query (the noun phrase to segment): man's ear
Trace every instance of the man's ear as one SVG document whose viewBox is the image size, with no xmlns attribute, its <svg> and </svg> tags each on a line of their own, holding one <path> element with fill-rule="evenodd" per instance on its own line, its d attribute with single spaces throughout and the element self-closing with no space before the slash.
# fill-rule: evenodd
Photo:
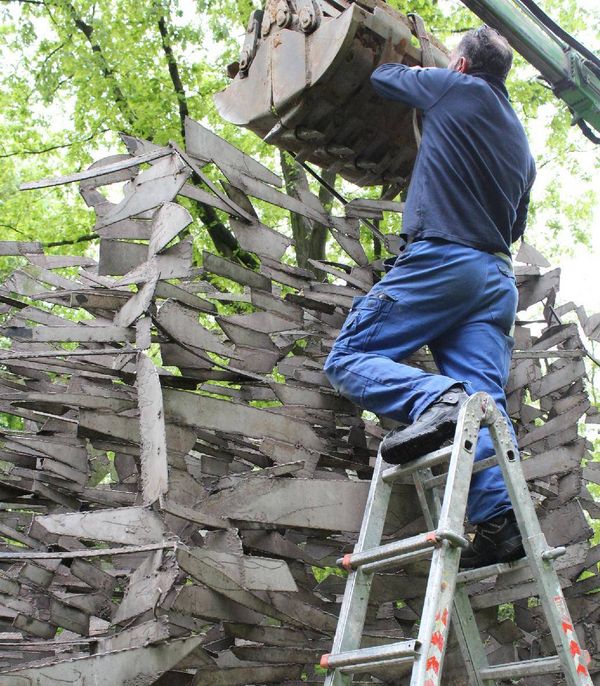
<svg viewBox="0 0 600 686">
<path fill-rule="evenodd" d="M 458 59 L 455 70 L 461 73 L 465 74 L 469 72 L 470 66 L 469 60 L 466 57 L 462 56 Z"/>
</svg>

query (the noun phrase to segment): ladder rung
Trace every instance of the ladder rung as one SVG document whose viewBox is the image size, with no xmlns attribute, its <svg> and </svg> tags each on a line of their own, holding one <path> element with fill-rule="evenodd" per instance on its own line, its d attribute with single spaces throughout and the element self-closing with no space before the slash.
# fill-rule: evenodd
<svg viewBox="0 0 600 686">
<path fill-rule="evenodd" d="M 467 583 L 480 581 L 490 577 L 520 570 L 529 567 L 529 562 L 528 558 L 523 558 L 509 563 L 498 563 L 483 567 L 473 569 L 465 570 L 459 573 L 457 577 L 457 583 Z"/>
<path fill-rule="evenodd" d="M 479 581 L 494 576 L 520 570 L 530 566 L 529 559 L 525 557 L 513 562 L 507 563 L 499 563 L 471 570 L 466 570 L 459 573 L 457 577 L 457 583 L 465 583 Z M 551 561 L 566 554 L 566 548 L 562 546 L 550 548 L 543 552 L 541 558 L 547 561 Z"/>
<path fill-rule="evenodd" d="M 339 668 L 339 672 L 356 674 L 361 673 L 373 673 L 379 670 L 402 666 L 403 665 L 414 664 L 415 657 L 413 656 L 392 659 L 361 663 L 352 666 Z"/>
<path fill-rule="evenodd" d="M 420 644 L 417 640 L 412 639 L 391 644 L 365 648 L 334 654 L 329 654 L 323 655 L 320 662 L 320 666 L 326 669 L 348 668 L 355 667 L 364 671 L 363 666 L 370 665 L 371 667 L 375 663 L 388 663 L 392 660 L 414 658 Z"/>
<path fill-rule="evenodd" d="M 496 454 L 490 457 L 475 463 L 472 472 L 474 474 L 496 465 L 498 464 Z M 445 473 L 423 480 L 423 488 L 430 489 L 439 486 L 446 482 L 447 476 L 446 471 Z"/>
<path fill-rule="evenodd" d="M 361 568 L 363 572 L 368 574 L 388 568 L 394 568 L 399 569 L 410 563 L 418 561 L 430 557 L 431 553 L 430 547 L 425 549 L 391 557 L 386 559 L 364 564 Z"/>
<path fill-rule="evenodd" d="M 446 461 L 450 458 L 452 451 L 452 446 L 448 446 L 433 452 L 417 458 L 407 463 L 399 465 L 395 465 L 383 471 L 381 479 L 385 482 L 392 482 L 397 480 L 416 471 L 440 464 Z"/>
<path fill-rule="evenodd" d="M 549 657 L 541 658 L 519 662 L 508 663 L 481 668 L 479 672 L 482 679 L 500 679 L 557 673 L 562 671 L 561 661 L 557 655 Z"/>
<path fill-rule="evenodd" d="M 462 547 L 468 547 L 469 541 L 455 532 L 444 530 L 437 530 L 428 532 L 380 546 L 359 553 L 347 554 L 336 562 L 349 571 L 368 563 L 374 563 L 378 561 L 387 561 L 394 557 L 422 550 L 427 550 L 436 546 L 443 540 L 448 540 L 451 544 Z"/>
</svg>

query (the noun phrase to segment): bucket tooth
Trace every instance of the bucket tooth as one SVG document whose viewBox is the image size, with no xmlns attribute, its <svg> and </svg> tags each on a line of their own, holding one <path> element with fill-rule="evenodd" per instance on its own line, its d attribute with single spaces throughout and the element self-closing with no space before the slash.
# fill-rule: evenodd
<svg viewBox="0 0 600 686">
<path fill-rule="evenodd" d="M 371 160 L 356 160 L 355 166 L 359 169 L 365 171 L 371 171 L 376 169 L 378 165 L 378 162 Z"/>
<path fill-rule="evenodd" d="M 343 145 L 337 144 L 330 144 L 326 146 L 326 151 L 330 154 L 337 157 L 343 157 L 341 158 L 351 157 L 355 154 L 353 149 Z"/>
<path fill-rule="evenodd" d="M 301 126 L 297 126 L 295 133 L 297 138 L 302 141 L 309 142 L 315 142 L 317 143 L 323 140 L 325 136 L 323 133 L 315 129 L 311 129 Z"/>
</svg>

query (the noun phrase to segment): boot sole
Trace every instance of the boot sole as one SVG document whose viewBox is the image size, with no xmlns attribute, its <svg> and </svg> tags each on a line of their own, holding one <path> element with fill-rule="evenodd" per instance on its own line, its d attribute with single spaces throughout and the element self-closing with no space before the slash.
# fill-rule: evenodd
<svg viewBox="0 0 600 686">
<path fill-rule="evenodd" d="M 506 563 L 515 561 L 526 556 L 523 546 L 521 537 L 511 539 L 487 555 L 482 555 L 477 558 L 468 559 L 461 556 L 459 567 L 460 570 L 474 569 L 500 563 Z"/>
<path fill-rule="evenodd" d="M 384 461 L 390 464 L 405 464 L 438 448 L 444 440 L 453 437 L 456 426 L 456 421 L 451 420 L 447 420 L 405 440 L 402 440 L 402 433 L 399 433 L 396 439 L 392 445 L 386 445 L 385 437 L 380 450 Z"/>
</svg>

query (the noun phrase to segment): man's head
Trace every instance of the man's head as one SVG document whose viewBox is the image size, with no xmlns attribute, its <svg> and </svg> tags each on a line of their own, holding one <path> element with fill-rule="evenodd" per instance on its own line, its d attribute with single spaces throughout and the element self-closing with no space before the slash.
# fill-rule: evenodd
<svg viewBox="0 0 600 686">
<path fill-rule="evenodd" d="M 506 39 L 493 29 L 486 25 L 483 25 L 477 29 L 471 30 L 465 34 L 456 48 L 452 51 L 448 68 L 452 70 L 464 73 L 470 73 L 478 71 L 486 72 L 505 80 L 512 64 L 513 52 Z"/>
</svg>

